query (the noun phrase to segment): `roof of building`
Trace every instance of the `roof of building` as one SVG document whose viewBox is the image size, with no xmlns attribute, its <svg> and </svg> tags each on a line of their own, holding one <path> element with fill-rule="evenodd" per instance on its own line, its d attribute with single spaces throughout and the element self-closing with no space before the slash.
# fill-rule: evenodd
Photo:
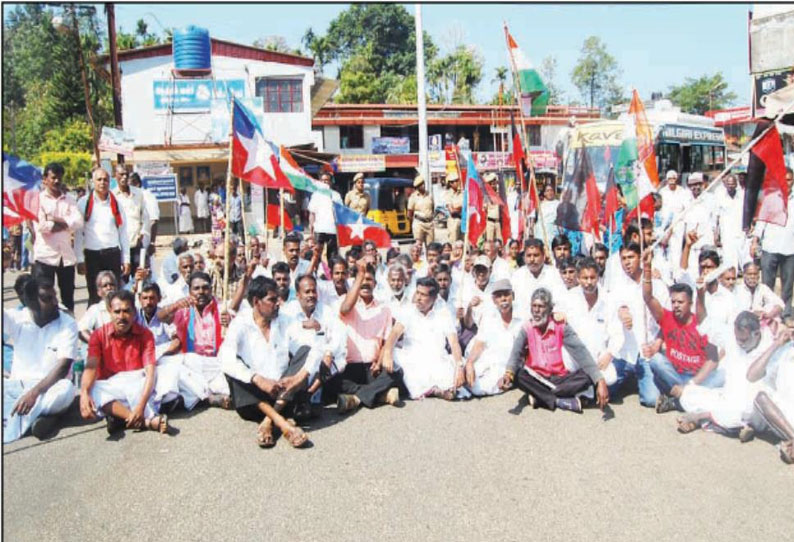
<svg viewBox="0 0 794 542">
<path fill-rule="evenodd" d="M 265 62 L 272 62 L 310 67 L 314 66 L 314 60 L 310 57 L 262 49 L 254 46 L 240 44 L 211 37 L 212 53 L 213 55 L 254 60 Z M 118 51 L 119 62 L 161 56 L 170 56 L 172 52 L 172 43 L 165 43 L 147 47 Z M 109 62 L 109 57 L 105 55 L 100 59 L 104 62 Z"/>
</svg>

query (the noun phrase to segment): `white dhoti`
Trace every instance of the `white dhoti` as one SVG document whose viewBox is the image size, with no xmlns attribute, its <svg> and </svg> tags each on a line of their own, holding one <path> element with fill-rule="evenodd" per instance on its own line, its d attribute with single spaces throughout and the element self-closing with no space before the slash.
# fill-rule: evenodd
<svg viewBox="0 0 794 542">
<path fill-rule="evenodd" d="M 476 396 L 485 396 L 498 394 L 502 392 L 498 385 L 499 380 L 504 376 L 507 365 L 507 358 L 488 351 L 486 348 L 474 364 L 475 376 L 475 384 L 469 388 L 472 394 Z"/>
<path fill-rule="evenodd" d="M 221 361 L 217 357 L 203 356 L 193 353 L 185 353 L 183 356 L 183 363 L 186 368 L 190 370 L 198 376 L 204 378 L 206 389 L 208 393 L 228 395 L 230 394 L 229 386 L 221 367 Z"/>
<path fill-rule="evenodd" d="M 709 388 L 692 384 L 685 386 L 679 401 L 685 412 L 692 413 L 705 412 L 709 413 L 714 423 L 726 429 L 732 429 L 741 428 L 748 421 L 752 411 L 754 397 L 761 388 L 761 384 L 752 384 L 747 382 L 745 386 L 739 386 L 715 388 Z"/>
<path fill-rule="evenodd" d="M 96 406 L 98 415 L 105 416 L 101 408 L 114 401 L 117 401 L 129 409 L 136 407 L 140 401 L 145 384 L 145 369 L 120 372 L 105 380 L 95 380 L 91 392 L 91 396 Z M 144 417 L 148 419 L 156 415 L 160 406 L 156 400 L 155 393 L 151 393 L 147 400 L 144 410 Z"/>
<path fill-rule="evenodd" d="M 71 381 L 67 379 L 62 379 L 55 382 L 51 387 L 38 397 L 33 407 L 28 414 L 21 416 L 17 414 L 11 415 L 12 410 L 22 396 L 39 382 L 35 381 L 27 381 L 4 379 L 3 386 L 3 443 L 9 443 L 22 437 L 38 417 L 43 416 L 60 414 L 69 408 L 75 397 L 75 389 Z"/>
<path fill-rule="evenodd" d="M 776 404 L 790 424 L 794 425 L 794 364 L 789 363 L 779 366 L 776 382 L 776 389 L 769 393 L 771 399 Z"/>
<path fill-rule="evenodd" d="M 190 208 L 189 206 L 180 205 L 178 225 L 179 225 L 179 232 L 182 233 L 193 232 L 194 228 Z"/>
<path fill-rule="evenodd" d="M 202 400 L 206 399 L 209 392 L 208 387 L 203 375 L 183 365 L 183 354 L 163 356 L 158 359 L 157 370 L 157 379 L 155 389 L 156 400 L 162 403 L 168 402 L 182 396 L 186 410 L 191 410 Z"/>
<path fill-rule="evenodd" d="M 407 349 L 403 348 L 394 348 L 394 363 L 403 370 L 403 380 L 412 399 L 417 399 L 427 394 L 432 388 L 436 387 L 440 390 L 447 390 L 454 387 L 455 365 L 450 355 L 444 351 L 433 354 L 414 348 Z"/>
</svg>

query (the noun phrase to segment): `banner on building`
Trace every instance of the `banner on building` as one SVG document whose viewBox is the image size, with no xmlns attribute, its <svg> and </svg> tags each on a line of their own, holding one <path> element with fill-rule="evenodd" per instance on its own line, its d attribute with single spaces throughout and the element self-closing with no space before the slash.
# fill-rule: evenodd
<svg viewBox="0 0 794 542">
<path fill-rule="evenodd" d="M 134 137 L 130 134 L 118 129 L 109 127 L 102 127 L 100 138 L 98 142 L 98 146 L 100 150 L 132 157 L 135 144 Z"/>
<path fill-rule="evenodd" d="M 369 154 L 357 154 L 355 155 L 340 155 L 338 158 L 338 171 L 342 173 L 373 172 L 385 171 L 385 155 Z"/>
<path fill-rule="evenodd" d="M 229 101 L 232 95 L 239 98 L 245 97 L 245 79 L 216 80 L 206 79 L 191 79 L 187 80 L 153 80 L 153 88 L 154 110 L 161 110 L 169 109 L 178 110 L 209 110 L 214 99 Z"/>
<path fill-rule="evenodd" d="M 440 150 L 428 152 L 428 159 L 430 171 L 432 173 L 437 173 L 442 174 L 446 173 L 446 156 L 444 151 Z"/>
<path fill-rule="evenodd" d="M 168 161 L 141 161 L 139 162 L 135 162 L 133 169 L 142 177 L 147 176 L 160 176 L 169 175 L 174 173 Z"/>
<path fill-rule="evenodd" d="M 429 135 L 428 140 L 429 143 L 428 148 L 429 151 L 442 151 L 442 138 L 441 134 Z"/>
<path fill-rule="evenodd" d="M 372 154 L 406 154 L 410 153 L 410 137 L 374 137 L 372 140 Z"/>
<path fill-rule="evenodd" d="M 771 94 L 789 85 L 794 84 L 794 67 L 785 69 L 767 72 L 753 75 L 754 82 L 753 91 L 753 117 L 764 116 L 766 105 L 766 97 Z"/>
<path fill-rule="evenodd" d="M 155 197 L 159 201 L 176 201 L 177 197 L 177 177 L 174 173 L 168 175 L 146 176 L 142 176 L 141 180 L 143 187 L 149 190 Z"/>
<path fill-rule="evenodd" d="M 478 170 L 477 171 L 506 169 L 508 167 L 513 167 L 510 153 L 506 152 L 475 152 L 474 155 L 475 164 Z"/>
</svg>

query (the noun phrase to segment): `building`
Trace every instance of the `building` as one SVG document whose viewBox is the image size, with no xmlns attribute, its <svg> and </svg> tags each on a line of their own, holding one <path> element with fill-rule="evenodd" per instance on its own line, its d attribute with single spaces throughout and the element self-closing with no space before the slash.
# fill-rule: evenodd
<svg viewBox="0 0 794 542">
<path fill-rule="evenodd" d="M 278 144 L 315 146 L 316 142 L 311 123 L 312 110 L 311 93 L 314 84 L 313 59 L 301 56 L 271 51 L 211 38 L 211 70 L 189 75 L 176 71 L 171 43 L 118 52 L 121 83 L 122 116 L 124 132 L 134 141 L 132 155 L 125 160 L 142 173 L 175 173 L 180 187 L 186 187 L 191 199 L 197 185 L 226 181 L 229 146 L 229 95 L 234 94 L 256 113 L 266 135 Z M 168 217 L 173 217 L 173 204 L 161 203 L 162 224 L 168 232 Z M 102 157 L 115 160 L 115 153 L 105 151 Z"/>
<path fill-rule="evenodd" d="M 321 108 L 312 121 L 312 128 L 321 134 L 322 147 L 325 152 L 339 155 L 337 171 L 344 181 L 359 171 L 382 176 L 394 175 L 413 176 L 418 166 L 418 114 L 416 105 L 366 104 L 327 104 Z M 434 105 L 427 105 L 427 117 L 431 174 L 441 176 L 445 170 L 445 162 L 442 150 L 446 143 L 458 143 L 460 147 L 469 147 L 474 153 L 479 168 L 483 170 L 515 170 L 510 157 L 511 143 L 511 114 L 519 126 L 520 121 L 517 107 L 492 105 Z M 527 141 L 536 157 L 544 160 L 544 165 L 556 170 L 556 162 L 548 157 L 553 153 L 558 136 L 573 117 L 578 123 L 599 119 L 598 109 L 580 107 L 550 106 L 545 116 L 525 118 Z"/>
</svg>

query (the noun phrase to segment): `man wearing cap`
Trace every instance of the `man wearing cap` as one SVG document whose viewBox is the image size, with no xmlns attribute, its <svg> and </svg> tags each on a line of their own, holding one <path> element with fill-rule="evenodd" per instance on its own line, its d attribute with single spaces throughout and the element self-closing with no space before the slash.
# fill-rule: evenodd
<svg viewBox="0 0 794 542">
<path fill-rule="evenodd" d="M 449 188 L 449 193 L 447 199 L 447 208 L 450 214 L 447 222 L 448 234 L 448 241 L 452 243 L 462 238 L 461 225 L 461 217 L 463 202 L 463 193 L 460 187 L 459 176 L 455 173 L 447 174 L 447 181 Z"/>
<path fill-rule="evenodd" d="M 490 311 L 484 316 L 467 354 L 465 370 L 466 386 L 473 395 L 480 396 L 497 394 L 502 392 L 498 385 L 500 378 L 504 375 L 513 344 L 521 329 L 521 321 L 513 314 L 513 305 L 514 295 L 510 281 L 506 278 L 493 283 L 491 299 L 497 311 Z"/>
<path fill-rule="evenodd" d="M 364 177 L 363 173 L 357 173 L 354 177 L 353 183 L 354 185 L 353 189 L 347 192 L 344 200 L 344 204 L 356 212 L 366 216 L 370 208 L 371 202 L 370 196 L 364 189 Z"/>
<path fill-rule="evenodd" d="M 407 208 L 408 219 L 412 222 L 412 231 L 415 240 L 421 243 L 430 243 L 434 241 L 433 215 L 433 202 L 431 197 L 426 188 L 425 180 L 422 175 L 418 175 L 414 180 L 413 186 L 416 190 L 411 195 L 408 201 Z"/>
<path fill-rule="evenodd" d="M 502 239 L 501 233 L 500 212 L 500 206 L 494 202 L 486 204 L 486 213 L 487 221 L 485 233 L 485 240 L 493 240 L 497 238 Z M 499 193 L 497 182 L 498 178 L 496 174 L 491 172 L 484 176 L 484 179 L 494 191 L 495 193 Z"/>
<path fill-rule="evenodd" d="M 697 240 L 692 244 L 689 263 L 690 275 L 697 276 L 699 256 L 702 249 L 707 246 L 714 246 L 717 228 L 717 206 L 715 198 L 712 194 L 704 192 L 705 180 L 703 173 L 694 171 L 687 179 L 688 186 L 693 198 L 697 201 L 686 214 L 683 221 L 685 233 L 697 231 Z"/>
<path fill-rule="evenodd" d="M 480 255 L 475 258 L 472 273 L 475 280 L 468 282 L 464 281 L 462 294 L 463 308 L 465 310 L 464 325 L 465 329 L 472 329 L 475 325 L 479 326 L 485 314 L 494 308 L 491 302 L 491 286 L 490 282 L 491 274 L 491 261 L 486 255 Z"/>
</svg>

